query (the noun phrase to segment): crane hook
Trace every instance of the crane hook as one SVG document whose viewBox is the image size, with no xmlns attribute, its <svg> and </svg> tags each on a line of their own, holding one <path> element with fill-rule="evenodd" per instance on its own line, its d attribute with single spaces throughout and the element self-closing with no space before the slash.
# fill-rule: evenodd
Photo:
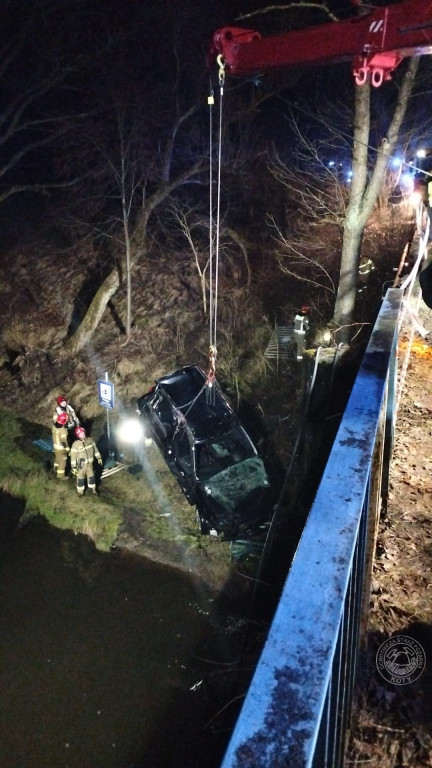
<svg viewBox="0 0 432 768">
<path fill-rule="evenodd" d="M 223 87 L 225 80 L 225 63 L 224 63 L 222 54 L 219 54 L 216 59 L 217 63 L 219 67 L 219 84 L 222 88 Z"/>
</svg>

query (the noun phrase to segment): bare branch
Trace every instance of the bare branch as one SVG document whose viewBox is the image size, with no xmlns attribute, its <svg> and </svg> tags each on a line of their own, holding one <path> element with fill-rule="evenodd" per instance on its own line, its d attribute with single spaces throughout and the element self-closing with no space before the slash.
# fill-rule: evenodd
<svg viewBox="0 0 432 768">
<path fill-rule="evenodd" d="M 191 221 L 195 213 L 191 208 L 185 210 L 176 200 L 171 200 L 171 209 L 178 223 L 183 234 L 188 242 L 194 257 L 195 264 L 200 280 L 204 314 L 207 314 L 207 298 L 206 275 L 209 264 L 208 257 L 203 268 L 201 266 L 200 251 L 194 240 L 193 233 L 194 228 L 201 227 L 201 222 Z"/>
<path fill-rule="evenodd" d="M 237 17 L 238 20 L 242 20 L 248 18 L 258 15 L 262 15 L 271 12 L 276 11 L 310 8 L 321 10 L 333 21 L 337 21 L 339 20 L 327 6 L 325 3 L 309 2 L 298 2 L 283 6 L 277 5 L 266 6 L 266 7 L 246 14 L 242 14 Z"/>
<path fill-rule="evenodd" d="M 276 255 L 282 272 L 296 278 L 298 280 L 306 282 L 335 294 L 335 285 L 329 273 L 323 264 L 307 255 L 301 243 L 297 243 L 291 238 L 284 236 L 272 217 L 268 217 L 277 234 L 274 238 L 278 245 L 284 249 L 283 252 Z M 326 282 L 319 282 L 316 274 L 322 274 L 326 277 Z M 294 270 L 296 266 L 300 266 L 301 270 Z"/>
</svg>

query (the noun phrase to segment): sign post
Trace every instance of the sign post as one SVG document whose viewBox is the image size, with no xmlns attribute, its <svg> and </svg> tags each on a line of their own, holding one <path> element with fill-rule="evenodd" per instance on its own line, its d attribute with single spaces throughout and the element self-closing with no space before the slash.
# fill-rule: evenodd
<svg viewBox="0 0 432 768">
<path fill-rule="evenodd" d="M 112 454 L 111 447 L 110 427 L 109 416 L 109 411 L 114 409 L 114 384 L 108 381 L 108 374 L 106 371 L 105 375 L 105 379 L 98 379 L 98 386 L 99 404 L 106 409 L 107 419 L 107 435 L 110 456 Z"/>
</svg>

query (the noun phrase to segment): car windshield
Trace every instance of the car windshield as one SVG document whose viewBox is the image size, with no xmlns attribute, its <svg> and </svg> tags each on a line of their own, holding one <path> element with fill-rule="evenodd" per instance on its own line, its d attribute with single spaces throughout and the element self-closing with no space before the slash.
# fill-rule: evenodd
<svg viewBox="0 0 432 768">
<path fill-rule="evenodd" d="M 241 428 L 237 427 L 230 431 L 214 439 L 204 442 L 195 444 L 195 456 L 196 472 L 199 479 L 207 479 L 231 466 L 239 463 L 247 459 L 256 455 L 254 448 Z"/>
<path fill-rule="evenodd" d="M 257 456 L 253 456 L 233 466 L 229 466 L 221 472 L 209 478 L 206 482 L 206 489 L 213 501 L 221 505 L 225 510 L 233 511 L 241 505 L 251 503 L 254 494 L 268 486 L 268 478 L 262 460 Z"/>
</svg>

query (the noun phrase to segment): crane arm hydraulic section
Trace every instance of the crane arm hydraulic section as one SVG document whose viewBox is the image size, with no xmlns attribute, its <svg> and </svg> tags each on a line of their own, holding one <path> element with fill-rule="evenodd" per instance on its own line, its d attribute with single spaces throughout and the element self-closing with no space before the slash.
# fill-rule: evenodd
<svg viewBox="0 0 432 768">
<path fill-rule="evenodd" d="M 362 85 L 369 81 L 376 87 L 391 78 L 391 74 L 406 56 L 418 56 L 432 53 L 432 0 L 403 0 L 397 4 L 381 7 L 359 6 L 361 15 L 341 21 L 331 22 L 308 28 L 284 33 L 263 38 L 257 31 L 235 27 L 223 27 L 214 33 L 210 55 L 213 60 L 220 56 L 226 73 L 235 76 L 255 75 L 271 69 L 330 64 L 351 60 L 356 84 Z"/>
</svg>

